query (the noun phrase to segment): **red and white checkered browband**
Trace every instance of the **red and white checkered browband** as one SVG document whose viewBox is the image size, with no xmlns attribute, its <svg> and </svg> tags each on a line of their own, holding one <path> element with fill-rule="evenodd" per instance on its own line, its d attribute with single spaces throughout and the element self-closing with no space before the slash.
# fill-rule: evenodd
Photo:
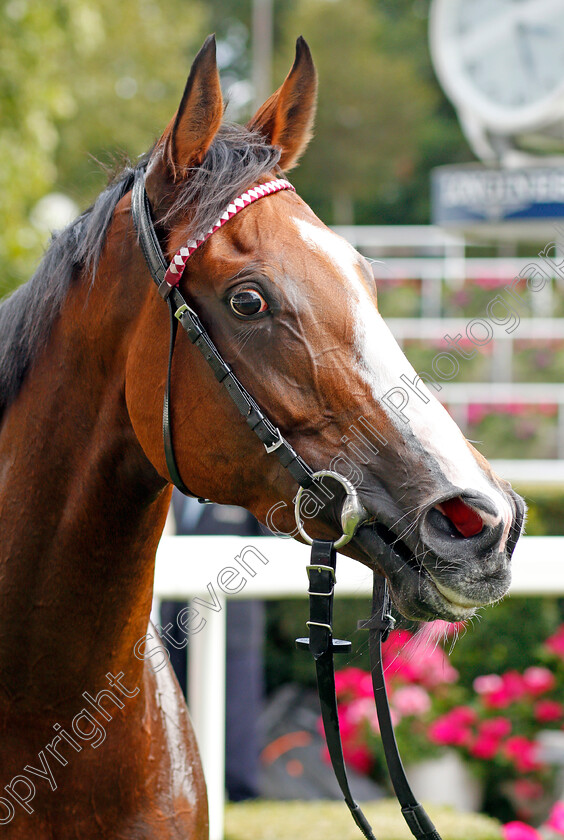
<svg viewBox="0 0 564 840">
<path fill-rule="evenodd" d="M 214 232 L 220 228 L 231 218 L 243 209 L 263 197 L 274 194 L 283 190 L 296 190 L 286 179 L 275 179 L 252 188 L 243 193 L 232 201 L 222 215 L 210 228 L 201 239 L 192 240 L 178 250 L 174 256 L 166 272 L 164 280 L 171 287 L 178 286 L 187 262 L 190 257 Z"/>
</svg>

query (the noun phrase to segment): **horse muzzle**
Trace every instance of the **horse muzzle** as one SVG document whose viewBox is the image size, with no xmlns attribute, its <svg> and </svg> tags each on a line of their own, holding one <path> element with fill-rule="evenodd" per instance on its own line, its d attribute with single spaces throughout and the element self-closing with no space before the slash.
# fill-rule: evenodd
<svg viewBox="0 0 564 840">
<path fill-rule="evenodd" d="M 423 620 L 440 619 L 458 621 L 470 618 L 479 607 L 499 601 L 507 592 L 511 581 L 511 558 L 524 521 L 525 505 L 518 495 L 511 491 L 507 494 L 512 512 L 512 520 L 508 529 L 489 499 L 474 493 L 451 496 L 424 509 L 412 524 L 399 532 L 394 522 L 384 522 L 378 517 L 365 521 L 356 533 L 355 542 L 371 566 L 377 568 L 388 579 L 393 600 L 399 611 L 408 618 Z"/>
</svg>

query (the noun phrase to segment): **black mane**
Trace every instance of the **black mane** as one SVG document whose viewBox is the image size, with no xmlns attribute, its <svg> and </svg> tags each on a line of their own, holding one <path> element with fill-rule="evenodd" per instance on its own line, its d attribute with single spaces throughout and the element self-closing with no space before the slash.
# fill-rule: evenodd
<svg viewBox="0 0 564 840">
<path fill-rule="evenodd" d="M 72 281 L 84 271 L 95 274 L 102 252 L 106 236 L 116 205 L 132 187 L 136 169 L 145 166 L 148 158 L 146 154 L 134 168 L 126 167 L 100 195 L 93 205 L 53 239 L 41 263 L 31 279 L 0 304 L 0 418 L 17 395 L 37 354 L 47 343 L 53 323 L 60 311 Z M 265 143 L 263 137 L 238 126 L 223 125 L 219 130 L 200 167 L 194 169 L 189 179 L 179 188 L 175 203 L 162 222 L 170 223 L 181 213 L 190 212 L 190 222 L 186 233 L 189 238 L 208 229 L 224 210 L 229 202 L 277 164 L 279 151 Z"/>
</svg>

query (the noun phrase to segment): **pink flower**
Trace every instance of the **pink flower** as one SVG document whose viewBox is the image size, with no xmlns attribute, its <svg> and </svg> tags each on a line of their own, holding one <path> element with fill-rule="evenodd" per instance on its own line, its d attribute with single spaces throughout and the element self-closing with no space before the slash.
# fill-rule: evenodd
<svg viewBox="0 0 564 840">
<path fill-rule="evenodd" d="M 350 723 L 354 726 L 359 726 L 365 721 L 371 718 L 374 708 L 374 702 L 369 698 L 361 697 L 352 701 L 344 706 L 344 715 L 349 723 Z"/>
<path fill-rule="evenodd" d="M 506 824 L 502 828 L 503 836 L 504 840 L 542 840 L 542 836 L 532 827 L 518 821 L 514 821 Z"/>
<path fill-rule="evenodd" d="M 535 666 L 531 666 L 524 671 L 523 678 L 525 685 L 529 692 L 534 695 L 539 695 L 547 692 L 554 688 L 556 681 L 554 674 L 547 668 Z"/>
<path fill-rule="evenodd" d="M 479 727 L 479 733 L 499 740 L 506 737 L 510 734 L 512 727 L 511 722 L 508 718 L 502 717 L 496 717 L 483 721 Z"/>
<path fill-rule="evenodd" d="M 553 807 L 548 819 L 545 824 L 545 825 L 564 837 L 564 802 L 558 801 Z"/>
<path fill-rule="evenodd" d="M 482 677 L 478 677 L 474 682 L 474 688 L 482 697 L 485 706 L 491 708 L 505 708 L 514 702 L 522 699 L 527 693 L 527 687 L 523 676 L 516 671 L 509 671 L 500 677 L 497 675 L 489 675 Z"/>
<path fill-rule="evenodd" d="M 349 713 L 349 709 L 348 705 L 342 705 L 338 710 L 339 725 L 343 742 L 356 737 L 358 729 L 357 723 L 354 720 Z M 323 723 L 320 716 L 318 723 L 319 732 L 323 733 L 324 731 Z"/>
<path fill-rule="evenodd" d="M 348 744 L 343 741 L 343 753 L 346 763 L 364 775 L 368 774 L 372 767 L 372 758 L 368 749 L 364 744 Z M 325 745 L 321 750 L 323 760 L 330 765 L 329 751 Z"/>
<path fill-rule="evenodd" d="M 369 773 L 373 763 L 371 754 L 367 746 L 363 744 L 353 745 L 349 745 L 343 744 L 343 753 L 345 762 L 362 774 L 365 774 Z"/>
<path fill-rule="evenodd" d="M 434 743 L 442 745 L 463 746 L 468 746 L 472 739 L 472 735 L 470 725 L 475 719 L 475 713 L 466 707 L 458 707 L 434 721 L 429 727 L 428 732 L 429 739 Z"/>
<path fill-rule="evenodd" d="M 422 715 L 429 711 L 431 707 L 431 700 L 427 691 L 418 685 L 408 685 L 397 689 L 393 694 L 392 701 L 392 706 L 402 716 L 415 716 Z"/>
<path fill-rule="evenodd" d="M 383 648 L 383 666 L 387 678 L 400 677 L 409 682 L 415 681 L 415 670 L 412 663 L 406 660 L 405 649 L 406 644 L 412 636 L 410 632 L 398 630 L 394 630 L 389 636 Z"/>
<path fill-rule="evenodd" d="M 364 743 L 361 724 L 362 720 L 359 710 L 354 708 L 351 713 L 352 703 L 342 705 L 339 709 L 339 722 L 343 746 L 343 754 L 346 762 L 363 774 L 368 773 L 372 767 L 373 761 L 369 748 Z M 322 752 L 325 761 L 330 762 L 328 751 L 326 746 Z M 357 704 L 367 703 L 365 697 L 353 702 Z M 319 720 L 319 730 L 323 732 L 322 720 Z"/>
<path fill-rule="evenodd" d="M 481 695 L 488 695 L 503 688 L 503 680 L 498 674 L 490 674 L 488 675 L 483 675 L 476 678 L 473 683 L 473 687 L 476 692 Z"/>
<path fill-rule="evenodd" d="M 455 682 L 458 678 L 458 672 L 452 667 L 447 656 L 442 648 L 436 645 L 435 638 L 430 645 L 426 630 L 414 637 L 407 633 L 402 633 L 400 642 L 399 632 L 393 632 L 384 648 L 383 658 L 386 677 L 410 683 L 417 683 L 427 688 L 433 688 L 439 685 Z"/>
<path fill-rule="evenodd" d="M 535 719 L 541 723 L 548 723 L 560 720 L 564 717 L 564 707 L 558 701 L 547 699 L 537 701 L 534 707 L 534 713 Z"/>
<path fill-rule="evenodd" d="M 339 699 L 344 701 L 351 700 L 361 697 L 372 697 L 372 686 L 370 674 L 358 668 L 350 667 L 337 672 L 335 675 L 335 682 L 336 692 Z"/>
<path fill-rule="evenodd" d="M 480 759 L 488 760 L 494 757 L 499 750 L 502 739 L 508 736 L 511 730 L 511 722 L 505 718 L 500 717 L 490 719 L 482 722 L 478 728 L 478 736 L 471 746 L 470 751 L 473 756 Z"/>
<path fill-rule="evenodd" d="M 537 757 L 538 747 L 536 743 L 523 736 L 514 736 L 506 740 L 503 748 L 506 756 L 514 765 L 519 772 L 524 773 L 540 769 L 542 766 Z"/>
<path fill-rule="evenodd" d="M 499 740 L 491 736 L 483 735 L 479 735 L 470 748 L 471 755 L 482 760 L 488 760 L 494 757 L 498 751 L 499 747 Z"/>
<path fill-rule="evenodd" d="M 458 706 L 449 713 L 452 719 L 461 724 L 466 725 L 474 723 L 477 719 L 477 714 L 471 707 L 465 706 Z"/>
<path fill-rule="evenodd" d="M 559 629 L 550 637 L 545 641 L 544 646 L 549 650 L 564 660 L 564 625 L 561 625 Z"/>
<path fill-rule="evenodd" d="M 474 278 L 474 285 L 475 285 L 484 289 L 493 289 L 497 288 L 505 283 L 507 281 L 505 279 L 498 277 L 485 276 Z"/>
<path fill-rule="evenodd" d="M 472 403 L 468 405 L 467 411 L 467 415 L 469 424 L 477 424 L 481 422 L 490 412 L 489 408 L 482 404 L 478 404 Z"/>
</svg>

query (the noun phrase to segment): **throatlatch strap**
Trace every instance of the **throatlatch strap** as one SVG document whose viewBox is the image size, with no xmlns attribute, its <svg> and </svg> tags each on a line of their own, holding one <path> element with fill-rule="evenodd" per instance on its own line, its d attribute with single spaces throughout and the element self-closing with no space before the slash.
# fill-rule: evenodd
<svg viewBox="0 0 564 840">
<path fill-rule="evenodd" d="M 161 249 L 152 220 L 150 205 L 144 185 L 145 169 L 136 169 L 131 201 L 131 212 L 141 248 L 153 279 L 158 286 L 163 282 L 168 266 Z"/>
</svg>

